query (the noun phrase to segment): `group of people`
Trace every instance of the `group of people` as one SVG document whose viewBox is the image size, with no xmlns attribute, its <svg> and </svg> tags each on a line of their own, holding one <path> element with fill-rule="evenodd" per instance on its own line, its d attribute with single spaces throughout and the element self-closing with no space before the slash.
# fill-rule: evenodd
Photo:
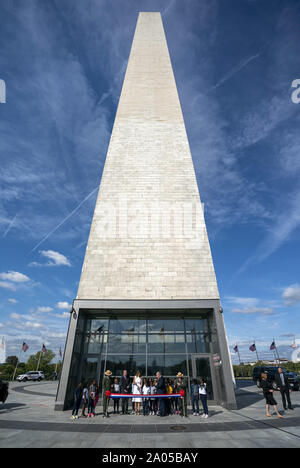
<svg viewBox="0 0 300 468">
<path fill-rule="evenodd" d="M 108 406 L 111 398 L 113 401 L 113 413 L 125 415 L 128 414 L 139 415 L 143 414 L 144 416 L 155 415 L 162 417 L 174 414 L 184 417 L 188 417 L 187 405 L 188 397 L 188 385 L 186 380 L 181 372 L 178 373 L 175 379 L 164 378 L 158 371 L 155 378 L 143 378 L 139 370 L 132 380 L 125 369 L 121 378 L 112 378 L 112 372 L 108 369 L 104 375 L 102 387 L 103 401 L 103 418 L 109 418 Z M 81 406 L 81 417 L 85 417 L 90 418 L 95 416 L 95 409 L 99 399 L 99 386 L 94 379 L 89 386 L 79 383 L 74 392 L 74 404 L 71 418 L 76 420 Z M 202 418 L 208 418 L 207 393 L 206 384 L 202 378 L 199 383 L 195 378 L 191 385 L 190 391 L 193 413 L 196 416 L 200 416 L 199 405 L 200 400 L 203 408 Z M 131 409 L 129 409 L 129 401 L 131 398 Z M 172 394 L 181 395 L 172 397 Z M 120 393 L 120 398 L 115 396 Z"/>
<path fill-rule="evenodd" d="M 284 417 L 279 413 L 277 403 L 274 397 L 274 389 L 271 382 L 269 381 L 266 373 L 261 373 L 261 386 L 263 390 L 263 394 L 266 400 L 266 413 L 267 417 L 273 417 L 270 413 L 270 406 L 273 406 L 278 417 L 280 418 Z M 284 410 L 293 410 L 290 397 L 291 390 L 288 379 L 287 375 L 285 375 L 279 366 L 278 372 L 275 378 L 275 383 L 281 394 Z"/>
</svg>

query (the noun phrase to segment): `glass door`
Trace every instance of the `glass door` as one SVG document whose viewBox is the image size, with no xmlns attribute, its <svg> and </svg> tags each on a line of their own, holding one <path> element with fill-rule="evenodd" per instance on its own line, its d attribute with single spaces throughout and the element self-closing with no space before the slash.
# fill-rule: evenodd
<svg viewBox="0 0 300 468">
<path fill-rule="evenodd" d="M 207 385 L 207 392 L 208 400 L 213 401 L 215 400 L 214 393 L 215 384 L 214 380 L 214 376 L 212 372 L 212 364 L 210 355 L 196 354 L 192 354 L 192 370 L 193 378 L 198 380 L 198 384 L 201 377 Z"/>
</svg>

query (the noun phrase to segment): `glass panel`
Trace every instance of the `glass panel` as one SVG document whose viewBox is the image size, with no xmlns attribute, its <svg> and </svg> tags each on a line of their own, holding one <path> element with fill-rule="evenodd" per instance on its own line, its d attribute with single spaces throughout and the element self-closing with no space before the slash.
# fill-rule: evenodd
<svg viewBox="0 0 300 468">
<path fill-rule="evenodd" d="M 195 363 L 195 369 L 196 375 L 193 377 L 196 378 L 199 382 L 200 376 L 208 386 L 206 388 L 207 390 L 208 399 L 213 400 L 213 391 L 211 375 L 211 371 L 209 358 L 202 358 L 194 357 Z"/>
<path fill-rule="evenodd" d="M 89 383 L 94 379 L 98 380 L 98 358 L 87 358 L 83 360 L 82 377 L 82 381 L 88 383 Z"/>
<path fill-rule="evenodd" d="M 166 334 L 148 334 L 148 353 L 185 353 L 185 335 L 181 334 Z"/>
<path fill-rule="evenodd" d="M 148 320 L 148 333 L 163 333 L 168 331 L 173 332 L 173 331 L 178 332 L 184 333 L 184 320 L 180 318 L 176 319 L 157 319 L 159 320 L 154 319 Z"/>
<path fill-rule="evenodd" d="M 108 333 L 87 333 L 85 337 L 85 341 L 84 352 L 88 354 L 101 354 L 106 352 L 107 334 Z"/>
<path fill-rule="evenodd" d="M 209 332 L 209 322 L 208 318 L 193 318 L 189 319 L 186 319 L 185 322 L 186 328 L 186 332 L 192 333 L 199 332 Z"/>
<path fill-rule="evenodd" d="M 108 329 L 108 319 L 102 318 L 104 319 L 95 319 L 91 320 L 90 331 L 95 334 L 104 332 L 106 331 L 107 333 Z"/>
<path fill-rule="evenodd" d="M 129 375 L 131 376 L 135 375 L 138 369 L 144 376 L 146 369 L 146 355 L 138 356 L 133 356 L 129 357 L 128 355 L 108 355 L 106 363 L 106 369 L 111 371 L 113 376 L 120 377 L 123 375 L 123 370 L 127 370 Z"/>
<path fill-rule="evenodd" d="M 146 335 L 141 335 L 119 334 L 110 334 L 109 336 L 108 349 L 108 353 L 126 353 L 130 354 L 137 353 L 146 353 Z"/>
<path fill-rule="evenodd" d="M 189 353 L 209 353 L 210 351 L 210 345 L 209 336 L 208 334 L 198 333 L 191 333 L 193 334 L 188 334 L 186 335 L 187 347 Z"/>
<path fill-rule="evenodd" d="M 111 318 L 110 321 L 109 329 L 110 333 L 128 333 L 126 334 L 135 333 L 146 333 L 146 320 L 138 319 L 123 319 Z"/>
<path fill-rule="evenodd" d="M 160 371 L 163 376 L 176 376 L 178 372 L 182 372 L 186 378 L 187 374 L 187 369 L 186 354 L 180 355 L 158 355 L 154 356 L 148 355 L 148 376 L 155 376 L 156 372 Z"/>
</svg>

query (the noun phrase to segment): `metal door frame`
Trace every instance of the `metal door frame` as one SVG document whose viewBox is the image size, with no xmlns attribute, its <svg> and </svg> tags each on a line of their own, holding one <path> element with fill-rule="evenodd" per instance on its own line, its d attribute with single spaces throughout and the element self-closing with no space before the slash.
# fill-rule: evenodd
<svg viewBox="0 0 300 468">
<path fill-rule="evenodd" d="M 213 393 L 214 400 L 208 400 L 208 404 L 216 405 L 218 396 L 217 389 L 217 384 L 215 375 L 214 371 L 212 355 L 208 353 L 195 353 L 191 355 L 192 373 L 193 377 L 191 378 L 197 378 L 196 367 L 196 359 L 198 359 L 205 358 L 209 360 L 210 369 Z"/>
</svg>

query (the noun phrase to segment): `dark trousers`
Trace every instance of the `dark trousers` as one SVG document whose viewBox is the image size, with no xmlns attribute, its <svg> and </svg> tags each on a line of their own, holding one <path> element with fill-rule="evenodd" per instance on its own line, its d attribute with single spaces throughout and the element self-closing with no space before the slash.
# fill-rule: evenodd
<svg viewBox="0 0 300 468">
<path fill-rule="evenodd" d="M 166 416 L 166 412 L 165 399 L 163 398 L 159 398 L 159 410 L 160 416 Z"/>
<path fill-rule="evenodd" d="M 286 387 L 284 387 L 280 389 L 281 395 L 282 397 L 282 401 L 284 409 L 287 409 L 287 405 L 288 403 L 288 408 L 290 408 L 292 407 L 290 397 L 290 393 L 288 388 Z"/>
<path fill-rule="evenodd" d="M 74 402 L 73 408 L 72 415 L 76 415 L 77 417 L 78 413 L 80 407 L 81 401 L 82 400 L 78 399 L 74 401 Z"/>
<path fill-rule="evenodd" d="M 150 400 L 150 411 L 152 412 L 156 412 L 156 404 L 155 400 Z"/>
<path fill-rule="evenodd" d="M 174 398 L 174 404 L 175 412 L 178 412 L 178 397 Z"/>
<path fill-rule="evenodd" d="M 94 399 L 90 397 L 89 396 L 88 405 L 88 414 L 93 413 L 95 412 L 95 408 Z"/>
<path fill-rule="evenodd" d="M 114 401 L 114 414 L 117 410 L 117 413 L 119 413 L 119 404 L 120 400 L 119 398 L 115 398 Z"/>
<path fill-rule="evenodd" d="M 105 394 L 104 392 L 103 399 L 103 413 L 104 415 L 108 415 L 109 399 Z"/>
<path fill-rule="evenodd" d="M 148 415 L 149 413 L 149 400 L 146 398 L 144 398 L 143 401 L 143 415 Z"/>
<path fill-rule="evenodd" d="M 207 395 L 204 395 L 200 394 L 200 397 L 204 412 L 204 414 L 208 414 L 207 398 Z"/>
<path fill-rule="evenodd" d="M 192 408 L 193 412 L 199 413 L 199 396 L 198 394 L 196 395 L 191 395 L 192 404 Z"/>
<path fill-rule="evenodd" d="M 128 412 L 128 398 L 122 398 L 122 414 L 127 414 Z"/>
<path fill-rule="evenodd" d="M 186 397 L 184 397 L 179 399 L 179 407 L 181 414 L 182 418 L 183 416 L 187 417 L 187 401 Z"/>
</svg>

